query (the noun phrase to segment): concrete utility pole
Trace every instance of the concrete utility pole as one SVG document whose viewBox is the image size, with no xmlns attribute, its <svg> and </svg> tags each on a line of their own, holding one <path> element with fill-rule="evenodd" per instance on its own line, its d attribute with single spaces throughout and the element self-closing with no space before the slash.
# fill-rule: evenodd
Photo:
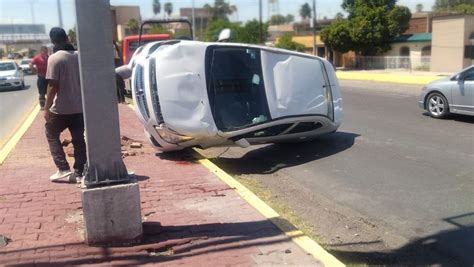
<svg viewBox="0 0 474 267">
<path fill-rule="evenodd" d="M 195 2 L 196 1 L 192 0 L 192 22 L 193 40 L 196 40 L 195 31 L 196 33 L 195 24 Z"/>
<path fill-rule="evenodd" d="M 82 195 L 86 240 L 87 244 L 128 244 L 136 242 L 141 239 L 142 231 L 139 190 L 137 182 L 131 182 L 121 156 L 121 150 L 116 89 L 114 58 L 114 52 L 112 48 L 112 23 L 109 0 L 97 0 L 93 1 L 75 0 L 76 8 L 77 34 L 77 40 L 79 51 L 80 75 L 85 126 L 85 132 L 88 162 L 85 171 L 85 184 L 87 188 L 82 191 Z"/>
</svg>

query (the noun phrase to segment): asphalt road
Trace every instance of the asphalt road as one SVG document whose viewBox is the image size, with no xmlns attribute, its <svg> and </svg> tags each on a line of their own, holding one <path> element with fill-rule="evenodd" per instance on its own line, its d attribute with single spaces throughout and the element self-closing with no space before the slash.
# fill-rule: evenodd
<svg viewBox="0 0 474 267">
<path fill-rule="evenodd" d="M 2 146 L 13 132 L 22 122 L 26 115 L 31 109 L 34 103 L 38 101 L 38 95 L 36 83 L 36 75 L 27 75 L 25 78 L 25 90 L 0 90 L 0 147 Z"/>
<path fill-rule="evenodd" d="M 454 116 L 445 120 L 432 119 L 417 107 L 417 96 L 421 87 L 363 82 L 341 81 L 343 92 L 345 120 L 337 133 L 322 137 L 310 143 L 260 146 L 247 149 L 235 148 L 218 148 L 204 151 L 218 166 L 241 179 L 255 183 L 272 195 L 275 203 L 287 205 L 308 227 L 310 232 L 333 253 L 344 261 L 350 263 L 395 264 L 423 264 L 474 265 L 474 155 L 474 117 Z"/>
</svg>

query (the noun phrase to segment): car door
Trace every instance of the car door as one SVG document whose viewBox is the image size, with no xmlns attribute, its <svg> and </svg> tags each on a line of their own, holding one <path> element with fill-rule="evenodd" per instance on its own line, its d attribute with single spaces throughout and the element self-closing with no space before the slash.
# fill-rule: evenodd
<svg viewBox="0 0 474 267">
<path fill-rule="evenodd" d="M 460 74 L 458 79 L 453 83 L 455 83 L 452 89 L 452 109 L 454 112 L 474 114 L 474 67 L 471 67 Z"/>
</svg>

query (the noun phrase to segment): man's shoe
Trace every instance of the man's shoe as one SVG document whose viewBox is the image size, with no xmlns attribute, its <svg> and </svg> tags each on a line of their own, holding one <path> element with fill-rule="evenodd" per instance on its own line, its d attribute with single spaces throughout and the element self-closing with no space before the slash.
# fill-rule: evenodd
<svg viewBox="0 0 474 267">
<path fill-rule="evenodd" d="M 83 179 L 83 176 L 82 175 L 75 172 L 69 176 L 69 182 L 72 183 L 81 183 L 81 179 Z"/>
<path fill-rule="evenodd" d="M 55 181 L 69 176 L 71 175 L 71 171 L 69 170 L 63 170 L 65 171 L 58 170 L 55 174 L 51 175 L 50 178 L 51 181 Z"/>
</svg>

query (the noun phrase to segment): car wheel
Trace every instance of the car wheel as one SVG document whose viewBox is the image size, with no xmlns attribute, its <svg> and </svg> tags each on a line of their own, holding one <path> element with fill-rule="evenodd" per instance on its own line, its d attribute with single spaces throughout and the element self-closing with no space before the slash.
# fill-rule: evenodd
<svg viewBox="0 0 474 267">
<path fill-rule="evenodd" d="M 428 96 L 426 104 L 427 111 L 428 111 L 431 117 L 436 118 L 445 118 L 449 113 L 449 107 L 448 102 L 444 96 L 442 94 L 438 93 L 433 93 Z"/>
</svg>

